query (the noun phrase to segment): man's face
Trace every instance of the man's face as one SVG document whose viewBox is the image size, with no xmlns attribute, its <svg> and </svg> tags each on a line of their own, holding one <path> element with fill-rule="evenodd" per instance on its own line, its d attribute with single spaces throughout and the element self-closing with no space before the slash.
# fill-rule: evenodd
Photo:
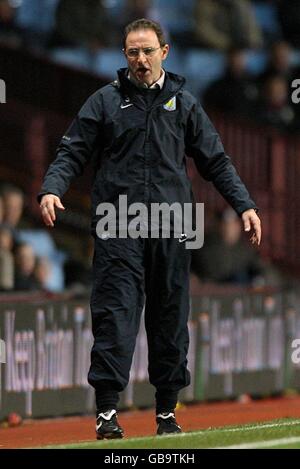
<svg viewBox="0 0 300 469">
<path fill-rule="evenodd" d="M 127 60 L 130 73 L 139 83 L 146 83 L 149 87 L 160 78 L 162 66 L 162 62 L 167 57 L 169 49 L 168 45 L 161 47 L 155 31 L 148 29 L 142 29 L 130 32 L 126 39 L 125 53 Z M 148 55 L 142 51 L 152 51 Z M 136 54 L 132 56 L 132 51 Z"/>
</svg>

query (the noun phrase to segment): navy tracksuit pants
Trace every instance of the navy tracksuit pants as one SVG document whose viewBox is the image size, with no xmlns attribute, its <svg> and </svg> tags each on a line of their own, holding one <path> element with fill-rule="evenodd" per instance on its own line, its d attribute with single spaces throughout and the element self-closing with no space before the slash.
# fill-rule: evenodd
<svg viewBox="0 0 300 469">
<path fill-rule="evenodd" d="M 188 333 L 187 325 L 189 309 L 189 286 L 190 252 L 177 238 L 149 238 L 145 239 L 119 238 L 102 240 L 96 237 L 93 265 L 93 286 L 91 298 L 92 325 L 94 338 L 94 343 L 91 354 L 91 364 L 88 376 L 89 383 L 95 388 L 97 409 L 102 411 L 116 407 L 118 400 L 118 393 L 124 389 L 128 383 L 131 364 L 142 311 L 145 303 L 145 322 L 148 344 L 149 382 L 156 387 L 157 411 L 172 410 L 176 405 L 178 391 L 190 383 L 190 375 L 187 369 Z"/>
</svg>

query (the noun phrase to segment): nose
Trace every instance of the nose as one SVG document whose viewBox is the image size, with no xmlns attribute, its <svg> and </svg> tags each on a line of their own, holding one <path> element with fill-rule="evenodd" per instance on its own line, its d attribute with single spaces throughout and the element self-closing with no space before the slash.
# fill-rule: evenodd
<svg viewBox="0 0 300 469">
<path fill-rule="evenodd" d="M 139 50 L 138 59 L 139 62 L 145 63 L 147 61 L 147 57 L 145 53 L 141 50 Z"/>
<path fill-rule="evenodd" d="M 142 49 L 139 49 L 138 52 L 138 57 L 143 56 L 141 57 L 146 57 L 146 55 Z"/>
<path fill-rule="evenodd" d="M 145 56 L 141 56 L 141 54 L 138 58 L 137 63 L 138 66 L 143 66 L 143 67 L 147 64 L 147 60 Z"/>
</svg>

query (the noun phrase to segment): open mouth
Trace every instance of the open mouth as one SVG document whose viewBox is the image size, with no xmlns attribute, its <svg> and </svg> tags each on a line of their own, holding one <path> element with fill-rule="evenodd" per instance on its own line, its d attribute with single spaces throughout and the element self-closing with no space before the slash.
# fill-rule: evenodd
<svg viewBox="0 0 300 469">
<path fill-rule="evenodd" d="M 144 67 L 141 67 L 137 69 L 137 72 L 136 72 L 138 76 L 143 76 L 147 73 L 151 71 L 149 69 Z"/>
</svg>

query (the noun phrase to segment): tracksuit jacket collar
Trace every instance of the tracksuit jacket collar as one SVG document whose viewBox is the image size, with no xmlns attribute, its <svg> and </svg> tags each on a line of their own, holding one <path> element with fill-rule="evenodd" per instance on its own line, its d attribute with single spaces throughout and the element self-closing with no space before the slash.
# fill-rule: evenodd
<svg viewBox="0 0 300 469">
<path fill-rule="evenodd" d="M 166 102 L 179 92 L 185 83 L 185 79 L 178 75 L 168 72 L 166 72 L 164 85 L 158 94 L 158 95 L 154 101 L 153 105 L 157 105 L 162 104 Z M 138 87 L 132 82 L 128 79 L 128 68 L 122 68 L 118 70 L 118 76 L 121 92 L 125 99 L 130 100 L 140 107 L 142 102 L 141 95 L 142 92 L 147 92 L 147 89 L 142 89 Z"/>
</svg>

